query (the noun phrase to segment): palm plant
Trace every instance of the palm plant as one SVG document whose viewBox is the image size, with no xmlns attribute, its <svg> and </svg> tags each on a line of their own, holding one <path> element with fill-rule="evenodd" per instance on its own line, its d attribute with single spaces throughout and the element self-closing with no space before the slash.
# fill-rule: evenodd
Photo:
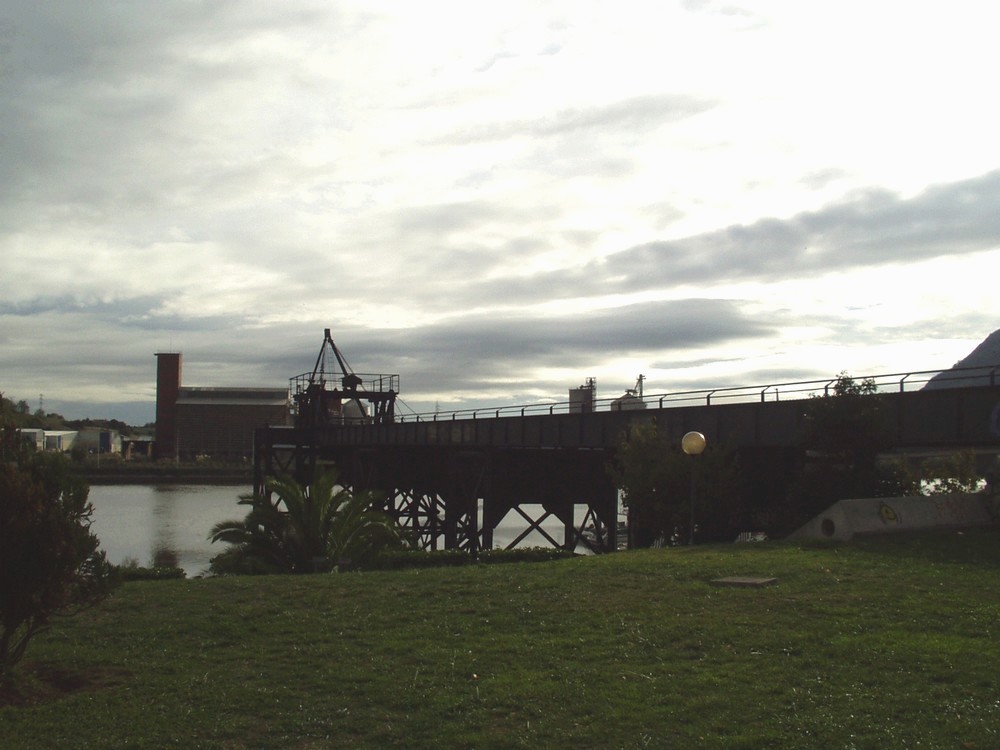
<svg viewBox="0 0 1000 750">
<path fill-rule="evenodd" d="M 216 572 L 265 573 L 308 573 L 335 567 L 339 569 L 364 565 L 381 550 L 401 543 L 400 531 L 391 518 L 371 509 L 373 498 L 370 493 L 355 493 L 337 485 L 337 472 L 329 470 L 319 474 L 310 485 L 304 486 L 289 476 L 272 477 L 265 480 L 265 493 L 241 496 L 240 503 L 251 508 L 244 519 L 223 521 L 213 527 L 209 539 L 230 544 L 230 548 L 212 560 L 212 569 Z"/>
</svg>

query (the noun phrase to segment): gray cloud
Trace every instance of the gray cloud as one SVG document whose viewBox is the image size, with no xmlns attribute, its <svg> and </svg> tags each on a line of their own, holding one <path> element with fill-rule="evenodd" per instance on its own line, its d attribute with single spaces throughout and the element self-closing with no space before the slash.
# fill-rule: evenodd
<svg viewBox="0 0 1000 750">
<path fill-rule="evenodd" d="M 504 141 L 520 137 L 564 137 L 582 134 L 605 138 L 622 136 L 633 139 L 645 131 L 701 114 L 713 108 L 717 104 L 709 99 L 679 94 L 665 93 L 632 97 L 598 106 L 568 108 L 534 118 L 485 123 L 453 130 L 430 142 L 450 145 L 488 141 Z"/>
<path fill-rule="evenodd" d="M 510 380 L 523 379 L 523 387 L 555 388 L 557 393 L 573 384 L 541 382 L 533 372 L 539 368 L 575 368 L 582 378 L 605 360 L 619 356 L 652 356 L 652 352 L 678 350 L 693 345 L 713 345 L 774 334 L 774 324 L 755 320 L 743 313 L 738 303 L 727 300 L 691 299 L 638 304 L 578 315 L 538 316 L 507 314 L 499 318 L 486 315 L 469 316 L 431 326 L 396 330 L 346 329 L 333 334 L 355 370 L 367 372 L 395 372 L 402 375 L 405 397 L 426 401 L 425 393 L 470 390 L 495 385 L 510 391 Z"/>
<path fill-rule="evenodd" d="M 268 5 L 234 1 L 151 5 L 58 0 L 12 4 L 0 16 L 0 352 L 4 390 L 71 392 L 71 402 L 151 399 L 156 349 L 183 349 L 187 382 L 203 385 L 278 384 L 311 367 L 325 325 L 333 328 L 356 370 L 397 372 L 415 401 L 489 392 L 491 401 L 564 394 L 567 385 L 545 371 L 589 373 L 644 361 L 684 371 L 683 362 L 724 360 L 759 343 L 786 352 L 785 331 L 807 326 L 810 339 L 839 343 L 931 336 L 958 338 L 996 326 L 990 301 L 955 316 L 929 311 L 915 333 L 858 320 L 882 311 L 810 317 L 769 299 L 767 284 L 810 281 L 827 274 L 988 252 L 1000 243 L 1000 171 L 932 188 L 908 198 L 874 187 L 811 211 L 820 195 L 882 179 L 822 153 L 789 167 L 767 141 L 798 155 L 797 133 L 774 118 L 774 132 L 763 135 L 728 116 L 783 96 L 779 86 L 753 91 L 754 60 L 737 98 L 707 69 L 697 88 L 675 70 L 644 80 L 635 60 L 669 60 L 650 36 L 637 37 L 644 50 L 582 22 L 568 5 L 550 9 L 558 18 L 524 32 L 524 17 L 498 10 L 498 25 L 466 30 L 457 63 L 405 26 L 413 18 L 382 9 L 356 11 L 316 0 Z M 691 2 L 699 34 L 746 29 L 760 21 L 725 3 Z M 587 57 L 600 47 L 606 80 L 547 98 L 574 70 L 598 70 Z M 757 213 L 744 213 L 731 186 L 754 184 L 763 194 L 779 182 L 796 194 L 755 199 Z M 758 299 L 711 299 L 729 282 L 759 283 Z M 679 237 L 676 229 L 686 220 L 719 228 Z M 725 226 L 711 214 L 774 217 Z M 588 313 L 545 315 L 561 299 Z M 768 362 L 746 376 L 772 377 L 787 371 Z M 940 172 L 930 168 L 897 184 L 924 184 Z M 661 163 L 684 167 L 678 174 L 651 174 Z M 713 184 L 688 179 L 708 168 Z M 814 364 L 787 367 L 790 378 Z M 628 87 L 607 88 L 630 74 Z"/>
<path fill-rule="evenodd" d="M 570 298 L 611 293 L 630 293 L 667 288 L 680 284 L 710 284 L 731 281 L 772 281 L 986 251 L 1000 247 L 1000 213 L 993 209 L 1000 204 L 1000 170 L 969 180 L 931 188 L 907 200 L 882 190 L 863 191 L 817 211 L 803 213 L 786 220 L 769 218 L 677 240 L 651 242 L 627 249 L 583 266 L 524 278 L 495 279 L 488 282 L 489 293 L 514 303 L 547 294 L 549 298 Z"/>
</svg>

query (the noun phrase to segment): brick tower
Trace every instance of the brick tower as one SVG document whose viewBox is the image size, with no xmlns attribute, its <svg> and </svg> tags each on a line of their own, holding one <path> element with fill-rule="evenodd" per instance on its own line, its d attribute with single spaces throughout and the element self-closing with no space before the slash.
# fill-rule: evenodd
<svg viewBox="0 0 1000 750">
<path fill-rule="evenodd" d="M 155 459 L 176 458 L 178 449 L 177 420 L 177 403 L 181 382 L 182 353 L 161 353 L 155 353 L 157 364 L 156 420 L 154 450 L 153 454 Z"/>
</svg>

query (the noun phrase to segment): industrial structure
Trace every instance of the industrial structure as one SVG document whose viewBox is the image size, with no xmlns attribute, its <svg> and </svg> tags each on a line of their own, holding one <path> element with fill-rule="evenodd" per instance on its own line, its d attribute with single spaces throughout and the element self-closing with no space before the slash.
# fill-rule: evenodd
<svg viewBox="0 0 1000 750">
<path fill-rule="evenodd" d="M 313 370 L 291 378 L 289 390 L 292 394 L 295 425 L 302 427 L 319 427 L 336 424 L 391 423 L 395 415 L 395 402 L 399 387 L 399 375 L 359 375 L 353 372 L 332 338 L 331 331 L 327 327 Z"/>
<path fill-rule="evenodd" d="M 679 442 L 691 429 L 704 433 L 710 444 L 737 449 L 750 470 L 751 502 L 766 505 L 774 490 L 766 473 L 755 477 L 753 467 L 779 467 L 801 446 L 805 428 L 804 398 L 827 393 L 836 380 L 646 396 L 642 377 L 622 398 L 598 401 L 594 379 L 571 391 L 569 402 L 393 417 L 393 408 L 399 388 L 398 375 L 358 376 L 350 370 L 327 330 L 314 372 L 292 378 L 296 420 L 289 426 L 268 425 L 255 431 L 254 491 L 266 493 L 265 478 L 284 472 L 306 483 L 327 466 L 335 466 L 342 486 L 375 494 L 376 506 L 393 517 L 422 549 L 492 549 L 496 527 L 510 514 L 524 522 L 523 531 L 508 546 L 515 546 L 534 531 L 552 545 L 574 550 L 579 544 L 608 552 L 618 546 L 618 496 L 608 468 L 624 436 L 640 424 L 655 422 L 662 437 Z M 1000 386 L 992 374 L 986 386 L 922 391 L 906 390 L 919 382 L 919 373 L 892 375 L 880 397 L 898 451 L 974 449 L 995 453 L 1000 446 Z M 562 533 L 551 533 L 556 519 Z"/>
<path fill-rule="evenodd" d="M 178 459 L 205 455 L 226 460 L 248 459 L 252 456 L 254 430 L 265 425 L 286 425 L 290 423 L 288 390 L 284 388 L 190 387 L 182 386 L 182 355 L 178 352 L 158 352 L 157 359 L 156 431 L 153 454 L 155 459 Z"/>
<path fill-rule="evenodd" d="M 312 371 L 290 378 L 288 388 L 197 388 L 182 385 L 180 353 L 158 353 L 155 457 L 170 459 L 204 454 L 227 459 L 253 457 L 254 492 L 267 493 L 265 478 L 285 473 L 306 484 L 326 468 L 335 467 L 342 487 L 374 493 L 376 507 L 393 517 L 417 545 L 425 549 L 463 549 L 472 553 L 493 547 L 495 529 L 508 517 L 523 521 L 523 531 L 508 546 L 516 546 L 534 532 L 553 546 L 609 551 L 618 547 L 619 496 L 609 469 L 623 438 L 637 426 L 653 422 L 664 439 L 678 441 L 687 431 L 698 430 L 713 444 L 737 450 L 750 474 L 751 505 L 766 505 L 775 491 L 765 471 L 756 476 L 756 467 L 780 468 L 802 444 L 805 411 L 801 399 L 827 393 L 836 380 L 650 395 L 644 394 L 644 377 L 617 399 L 598 399 L 594 377 L 569 392 L 568 402 L 402 416 L 395 411 L 400 390 L 399 374 L 355 374 L 327 328 Z M 931 378 L 915 373 L 887 376 L 878 390 L 898 451 L 973 449 L 995 454 L 1000 447 L 1000 367 L 993 366 L 983 384 L 980 371 L 953 372 L 951 381 L 961 387 L 963 376 L 976 377 L 974 387 L 911 390 Z"/>
</svg>

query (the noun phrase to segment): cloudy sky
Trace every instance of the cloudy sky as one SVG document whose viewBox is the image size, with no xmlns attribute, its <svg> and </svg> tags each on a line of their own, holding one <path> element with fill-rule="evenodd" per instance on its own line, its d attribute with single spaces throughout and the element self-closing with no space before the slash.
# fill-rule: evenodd
<svg viewBox="0 0 1000 750">
<path fill-rule="evenodd" d="M 313 366 L 327 326 L 355 371 L 400 373 L 403 400 L 415 410 L 565 399 L 568 389 L 596 376 L 599 396 L 617 396 L 644 373 L 648 392 L 950 367 L 1000 325 L 1000 105 L 995 54 L 1000 5 L 973 0 L 943 3 L 826 1 L 474 2 L 348 0 L 117 2 L 13 1 L 0 6 L 0 392 L 70 417 L 109 416 L 140 423 L 153 418 L 155 351 L 182 351 L 186 386 L 279 386 Z"/>
</svg>

